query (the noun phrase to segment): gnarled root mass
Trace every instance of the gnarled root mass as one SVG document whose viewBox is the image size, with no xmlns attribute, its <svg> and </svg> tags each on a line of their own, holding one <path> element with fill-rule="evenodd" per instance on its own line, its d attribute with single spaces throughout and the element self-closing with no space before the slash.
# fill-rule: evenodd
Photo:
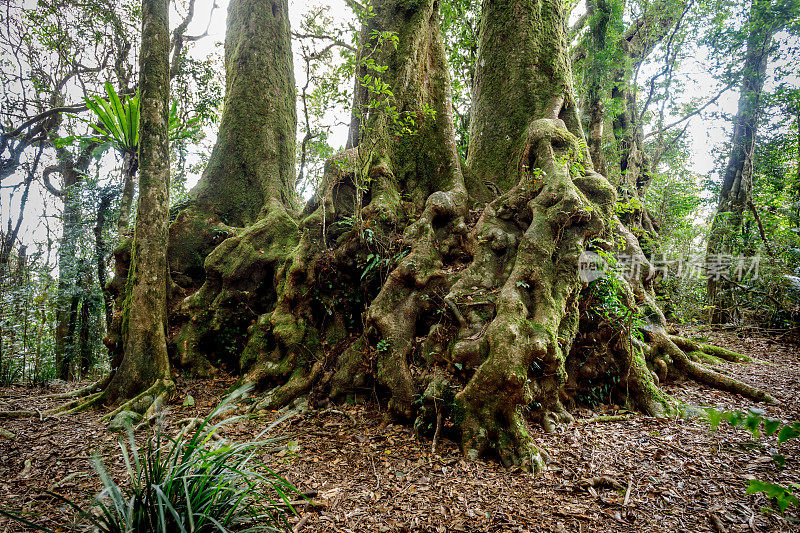
<svg viewBox="0 0 800 533">
<path fill-rule="evenodd" d="M 577 403 L 619 402 L 655 417 L 676 412 L 676 402 L 659 390 L 659 382 L 686 377 L 761 401 L 771 397 L 703 366 L 711 356 L 735 361 L 740 356 L 669 336 L 653 295 L 651 269 L 636 238 L 615 216 L 616 191 L 603 176 L 593 171 L 572 96 L 562 1 L 543 0 L 530 4 L 485 2 L 480 45 L 487 67 L 478 67 L 469 167 L 463 166 L 455 146 L 449 81 L 441 41 L 436 2 L 379 1 L 362 35 L 375 36 L 391 30 L 397 37 L 397 47 L 364 42 L 374 63 L 387 66 L 381 85 L 392 88 L 373 97 L 363 115 L 358 146 L 329 160 L 319 191 L 298 214 L 280 193 L 266 198 L 255 222 L 241 228 L 230 227 L 192 207 L 177 216 L 170 243 L 172 279 L 189 294 L 173 303 L 169 324 L 172 363 L 200 376 L 225 367 L 265 391 L 253 409 L 276 409 L 306 397 L 310 405 L 377 397 L 395 418 L 413 423 L 421 434 L 455 438 L 468 457 L 491 455 L 535 471 L 548 458 L 532 444 L 530 421 L 550 430 L 571 419 L 569 409 Z M 589 283 L 579 275 L 588 251 L 613 263 L 615 254 L 623 254 L 643 267 L 637 275 L 625 277 L 612 269 Z M 152 410 L 167 395 L 172 383 L 162 374 L 152 387 L 118 409 Z M 87 392 L 91 396 L 65 408 L 74 410 L 104 400 L 103 393 Z M 108 344 L 119 349 L 125 339 L 111 334 Z M 398 131 L 397 124 L 413 124 L 414 133 Z"/>
<path fill-rule="evenodd" d="M 658 388 L 659 381 L 689 378 L 761 401 L 771 401 L 769 395 L 706 368 L 703 354 L 730 360 L 744 360 L 740 355 L 666 334 L 664 318 L 653 300 L 649 268 L 636 239 L 614 216 L 615 192 L 604 178 L 587 167 L 585 149 L 560 118 L 534 120 L 529 128 L 518 184 L 480 209 L 470 211 L 461 173 L 453 173 L 446 189 L 431 192 L 420 207 L 415 206 L 387 166 L 376 165 L 361 222 L 354 215 L 355 173 L 331 161 L 319 193 L 299 216 L 273 201 L 260 221 L 221 243 L 206 259 L 203 288 L 182 302 L 174 316 L 182 317 L 181 327 L 173 339 L 176 361 L 205 373 L 221 365 L 241 372 L 245 379 L 266 390 L 254 409 L 276 409 L 304 396 L 313 404 L 375 396 L 388 400 L 389 411 L 399 419 L 412 421 L 420 432 L 432 436 L 437 430 L 459 441 L 466 456 L 496 455 L 505 463 L 537 469 L 547 457 L 532 445 L 529 422 L 536 421 L 548 430 L 572 419 L 567 409 L 577 403 L 616 400 L 650 415 L 660 416 L 676 412 L 676 403 Z M 588 284 L 579 277 L 581 256 L 587 250 L 638 256 L 644 268 L 638 277 L 628 279 L 612 271 Z M 337 157 L 339 161 L 357 159 L 356 149 Z"/>
</svg>

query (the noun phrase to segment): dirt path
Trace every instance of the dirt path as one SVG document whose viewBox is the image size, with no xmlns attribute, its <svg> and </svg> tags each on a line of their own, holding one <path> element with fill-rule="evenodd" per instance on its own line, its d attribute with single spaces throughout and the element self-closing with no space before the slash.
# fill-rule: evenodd
<svg viewBox="0 0 800 533">
<path fill-rule="evenodd" d="M 300 531 L 464 531 L 715 531 L 714 519 L 728 531 L 800 531 L 798 511 L 780 514 L 763 510 L 771 505 L 764 496 L 744 494 L 749 477 L 783 484 L 800 481 L 800 443 L 790 441 L 779 448 L 787 459 L 786 468 L 779 471 L 771 461 L 774 438 L 754 442 L 748 433 L 724 427 L 714 434 L 703 421 L 683 419 L 660 420 L 638 416 L 618 422 L 575 423 L 558 434 L 536 433 L 537 444 L 547 449 L 553 460 L 545 474 L 535 477 L 485 461 L 465 462 L 450 441 L 443 441 L 436 457 L 430 454 L 430 441 L 418 441 L 407 427 L 383 424 L 383 415 L 373 407 L 350 406 L 309 412 L 284 423 L 280 431 L 291 436 L 288 447 L 266 457 L 303 491 L 316 491 L 319 507 L 310 511 Z M 99 424 L 97 413 L 59 418 L 0 420 L 0 428 L 14 432 L 14 439 L 0 439 L 0 507 L 30 511 L 34 521 L 53 528 L 73 515 L 43 490 L 50 490 L 84 501 L 101 487 L 88 458 L 97 449 L 117 473 L 123 470 L 115 437 Z M 760 361 L 752 364 L 725 364 L 723 370 L 746 382 L 763 387 L 782 401 L 779 405 L 767 408 L 767 414 L 787 420 L 800 420 L 800 347 L 785 340 L 758 335 L 695 331 L 683 332 L 707 337 L 714 343 L 749 354 Z M 166 422 L 205 413 L 230 381 L 184 381 L 172 402 Z M 666 387 L 678 399 L 697 405 L 714 405 L 729 409 L 745 409 L 752 404 L 742 399 L 689 382 Z M 54 402 L 29 398 L 44 391 L 15 387 L 0 390 L 0 409 L 46 409 Z M 249 421 L 228 429 L 225 437 L 237 440 L 255 435 L 265 422 Z M 607 486 L 585 487 L 580 481 L 603 476 L 617 481 L 621 488 Z M 26 530 L 0 518 L 0 532 Z M 188 393 L 196 400 L 193 407 L 181 406 Z M 591 418 L 591 411 L 576 412 L 577 418 Z"/>
</svg>

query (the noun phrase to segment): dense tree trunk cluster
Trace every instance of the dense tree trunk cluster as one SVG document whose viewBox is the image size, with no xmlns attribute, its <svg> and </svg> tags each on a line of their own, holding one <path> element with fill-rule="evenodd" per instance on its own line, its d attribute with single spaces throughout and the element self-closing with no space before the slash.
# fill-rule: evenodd
<svg viewBox="0 0 800 533">
<path fill-rule="evenodd" d="M 574 101 L 565 25 L 565 5 L 559 0 L 531 0 L 521 3 L 487 0 L 483 4 L 468 161 L 462 165 L 455 144 L 449 84 L 435 1 L 379 1 L 364 25 L 361 55 L 386 71 L 362 69 L 369 76 L 351 134 L 353 147 L 329 161 L 320 189 L 299 213 L 291 196 L 292 173 L 279 170 L 290 164 L 294 141 L 291 68 L 272 68 L 247 95 L 247 111 L 228 94 L 218 147 L 193 202 L 172 224 L 171 265 L 174 278 L 188 295 L 172 307 L 174 362 L 202 376 L 226 367 L 264 390 L 254 409 L 275 409 L 305 396 L 312 404 L 378 395 L 396 418 L 412 421 L 420 432 L 449 431 L 470 457 L 496 453 L 504 463 L 536 468 L 545 458 L 531 444 L 527 420 L 537 420 L 548 430 L 569 419 L 568 407 L 600 389 L 629 406 L 656 416 L 674 412 L 678 405 L 656 387 L 659 380 L 689 377 L 767 401 L 767 395 L 706 369 L 698 362 L 723 352 L 670 337 L 652 294 L 651 271 L 637 239 L 615 216 L 616 188 L 593 168 Z M 284 54 L 279 65 L 291 65 L 286 6 L 233 1 L 230 12 L 267 16 L 261 28 L 280 36 L 266 44 L 265 54 Z M 587 285 L 578 274 L 585 251 L 626 254 L 643 265 L 639 275 L 629 279 L 613 274 Z M 226 141 L 255 117 L 261 103 L 279 106 L 280 117 L 267 111 L 258 128 L 246 127 L 252 146 L 269 149 L 260 160 L 273 166 L 263 174 L 246 164 L 256 150 Z M 216 224 L 225 239 L 217 243 L 203 231 L 184 232 L 207 239 L 191 248 L 197 259 L 187 259 L 178 234 L 202 205 L 207 227 Z M 213 174 L 214 194 L 209 194 L 212 169 L 244 148 L 248 154 L 234 173 L 229 169 Z M 234 38 L 244 20 L 236 15 L 229 20 L 228 56 Z M 235 200 L 244 188 L 257 195 L 252 205 Z M 228 60 L 229 85 L 243 64 Z"/>
<path fill-rule="evenodd" d="M 616 215 L 617 187 L 594 168 L 575 102 L 566 27 L 567 11 L 563 0 L 483 1 L 468 160 L 462 163 L 456 147 L 449 76 L 442 43 L 437 0 L 380 0 L 365 18 L 360 52 L 362 97 L 357 98 L 349 149 L 330 160 L 318 192 L 300 210 L 294 195 L 295 100 L 287 2 L 280 0 L 231 0 L 226 45 L 227 92 L 218 141 L 205 174 L 170 226 L 168 267 L 156 250 L 167 247 L 164 202 L 167 154 L 161 124 L 166 71 L 142 69 L 141 195 L 133 244 L 117 248 L 117 313 L 108 343 L 117 350 L 118 368 L 91 401 L 125 401 L 125 408 L 152 409 L 171 383 L 165 348 L 168 342 L 173 364 L 194 375 L 211 375 L 221 369 L 235 372 L 261 389 L 253 410 L 277 409 L 303 398 L 312 405 L 377 397 L 397 419 L 413 422 L 420 434 L 446 433 L 459 442 L 468 457 L 495 455 L 505 463 L 537 469 L 547 458 L 531 444 L 529 421 L 550 430 L 571 419 L 569 408 L 599 395 L 652 415 L 674 414 L 679 405 L 657 387 L 659 381 L 687 377 L 767 402 L 768 395 L 707 369 L 702 363 L 713 358 L 740 359 L 739 355 L 671 336 L 652 294 L 652 271 L 636 236 Z M 633 276 L 612 272 L 591 282 L 579 274 L 588 257 L 613 259 L 617 253 L 641 266 Z M 168 317 L 165 313 L 167 268 L 171 277 Z M 142 45 L 142 59 L 153 51 Z"/>
</svg>

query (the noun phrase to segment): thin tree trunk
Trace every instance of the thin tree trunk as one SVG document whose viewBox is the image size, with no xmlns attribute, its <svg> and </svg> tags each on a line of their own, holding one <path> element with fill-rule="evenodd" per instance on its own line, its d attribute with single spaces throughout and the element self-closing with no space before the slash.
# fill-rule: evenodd
<svg viewBox="0 0 800 533">
<path fill-rule="evenodd" d="M 80 211 L 79 190 L 80 176 L 70 161 L 63 161 L 62 165 L 64 210 L 62 216 L 62 237 L 58 253 L 59 277 L 56 295 L 56 318 L 55 345 L 56 363 L 59 378 L 66 380 L 69 376 L 71 342 L 70 337 L 70 326 L 77 289 L 76 281 L 78 276 L 77 267 L 78 241 L 80 234 Z"/>
<path fill-rule="evenodd" d="M 92 152 L 96 145 L 92 141 L 79 152 L 77 159 L 66 149 L 58 149 L 59 163 L 55 170 L 62 175 L 62 189 L 56 192 L 64 202 L 64 210 L 62 216 L 62 236 L 58 254 L 59 276 L 56 299 L 55 355 L 57 368 L 61 369 L 65 367 L 61 360 L 65 357 L 66 339 L 68 332 L 72 296 L 77 290 L 77 280 L 78 272 L 76 266 L 78 251 L 77 245 L 81 230 L 80 188 L 84 173 L 92 159 Z"/>
<path fill-rule="evenodd" d="M 107 265 L 106 261 L 107 249 L 103 234 L 112 196 L 111 192 L 106 191 L 101 197 L 97 210 L 96 223 L 93 229 L 95 237 L 95 253 L 96 267 L 98 283 L 103 295 L 105 324 L 106 328 L 110 327 L 112 321 L 113 307 L 113 298 L 107 286 L 108 284 Z"/>
<path fill-rule="evenodd" d="M 792 216 L 795 227 L 800 227 L 800 100 L 797 103 L 795 123 L 796 121 L 797 135 L 796 139 L 797 143 L 796 148 L 796 164 L 797 164 L 793 190 L 794 198 L 794 204 L 792 210 Z"/>
<path fill-rule="evenodd" d="M 71 298 L 67 323 L 67 333 L 65 337 L 65 349 L 63 357 L 58 368 L 59 375 L 59 379 L 66 380 L 74 379 L 76 374 L 75 369 L 75 362 L 77 350 L 75 339 L 75 334 L 78 318 L 78 310 L 81 298 L 76 292 Z"/>
<path fill-rule="evenodd" d="M 78 355 L 78 360 L 76 366 L 76 371 L 78 379 L 85 378 L 92 366 L 92 351 L 90 341 L 90 320 L 94 310 L 93 301 L 93 297 L 87 295 L 83 300 L 80 311 L 80 326 L 78 338 L 78 348 L 76 352 Z"/>
<path fill-rule="evenodd" d="M 135 194 L 135 183 L 138 164 L 137 159 L 137 154 L 133 154 L 126 152 L 123 156 L 123 167 L 122 171 L 123 183 L 122 195 L 120 201 L 117 223 L 117 228 L 118 242 L 122 242 L 129 231 L 132 207 Z"/>
<path fill-rule="evenodd" d="M 360 79 L 367 73 L 366 66 L 363 61 L 364 48 L 367 44 L 369 37 L 367 32 L 368 24 L 363 23 L 359 36 L 359 45 L 354 80 L 353 98 L 347 142 L 345 148 L 350 149 L 358 146 L 361 139 L 361 123 L 366 113 L 365 106 L 368 95 L 368 89 L 364 87 Z"/>
<path fill-rule="evenodd" d="M 587 142 L 595 170 L 608 178 L 608 171 L 603 150 L 604 130 L 606 119 L 604 104 L 604 99 L 607 93 L 608 80 L 604 79 L 608 76 L 606 54 L 606 43 L 608 28 L 611 18 L 611 7 L 606 0 L 587 0 L 586 4 L 592 44 L 587 66 L 588 92 L 589 121 Z"/>
<path fill-rule="evenodd" d="M 27 349 L 31 298 L 30 293 L 26 295 L 23 321 L 22 360 L 22 370 L 20 382 L 24 383 L 26 375 L 27 355 L 28 351 Z M 20 250 L 19 259 L 23 277 L 24 287 L 30 291 L 30 272 L 28 268 L 26 252 L 26 247 L 22 246 Z"/>
<path fill-rule="evenodd" d="M 169 177 L 169 147 L 168 124 L 169 102 L 169 36 L 167 0 L 142 0 L 142 40 L 140 56 L 140 126 L 139 141 L 140 188 L 129 278 L 130 302 L 127 311 L 127 327 L 124 357 L 120 366 L 107 387 L 105 401 L 110 402 L 130 398 L 157 385 L 164 387 L 172 383 L 166 346 L 167 248 L 168 241 Z M 158 389 L 150 399 L 152 403 L 163 389 Z"/>
</svg>

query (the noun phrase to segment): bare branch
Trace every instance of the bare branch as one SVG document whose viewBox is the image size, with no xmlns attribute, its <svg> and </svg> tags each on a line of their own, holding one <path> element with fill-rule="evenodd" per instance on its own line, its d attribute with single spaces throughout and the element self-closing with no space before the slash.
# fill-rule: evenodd
<svg viewBox="0 0 800 533">
<path fill-rule="evenodd" d="M 45 168 L 43 172 L 42 178 L 42 182 L 44 186 L 50 193 L 59 198 L 64 196 L 65 192 L 64 190 L 56 188 L 51 181 L 51 175 L 57 173 L 61 173 L 61 167 L 60 163 L 55 165 L 51 165 Z"/>
<path fill-rule="evenodd" d="M 316 59 L 322 56 L 325 52 L 334 46 L 337 46 L 345 48 L 355 53 L 357 51 L 356 47 L 329 35 L 321 34 L 301 34 L 296 32 L 292 32 L 292 36 L 299 39 L 314 39 L 331 41 L 331 44 L 321 51 L 310 55 L 310 59 Z"/>
<path fill-rule="evenodd" d="M 729 83 L 724 87 L 711 99 L 702 106 L 679 119 L 657 130 L 647 133 L 644 138 L 648 138 L 654 135 L 662 133 L 678 125 L 692 117 L 700 113 L 708 107 L 716 102 L 722 95 L 733 87 L 734 83 Z"/>
<path fill-rule="evenodd" d="M 8 140 L 17 137 L 27 128 L 36 123 L 44 120 L 56 114 L 73 112 L 74 113 L 85 111 L 89 108 L 84 104 L 77 104 L 72 106 L 64 106 L 52 108 L 33 117 L 27 120 L 22 124 L 11 132 L 0 135 L 0 149 L 5 148 Z"/>
<path fill-rule="evenodd" d="M 173 32 L 171 45 L 172 57 L 170 68 L 170 78 L 174 78 L 180 70 L 181 64 L 181 56 L 185 42 L 195 42 L 207 36 L 208 36 L 214 12 L 219 7 L 215 0 L 212 6 L 209 15 L 208 22 L 203 33 L 197 35 L 189 36 L 183 35 L 193 19 L 195 12 L 195 0 L 190 0 L 187 14 Z"/>
</svg>

